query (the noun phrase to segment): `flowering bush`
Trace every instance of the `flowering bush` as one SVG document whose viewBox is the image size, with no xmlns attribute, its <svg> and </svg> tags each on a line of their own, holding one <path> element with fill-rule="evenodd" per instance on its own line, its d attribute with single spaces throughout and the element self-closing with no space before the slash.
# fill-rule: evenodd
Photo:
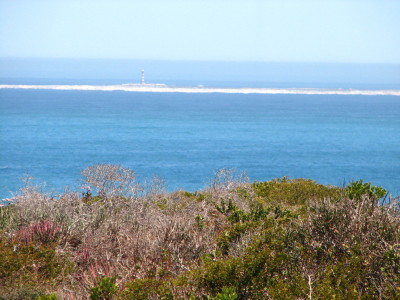
<svg viewBox="0 0 400 300">
<path fill-rule="evenodd" d="M 47 244 L 55 242 L 59 236 L 61 229 L 58 225 L 53 222 L 46 220 L 42 220 L 38 222 L 24 227 L 17 231 L 16 236 L 17 241 L 19 241 L 25 244 L 36 243 Z"/>
</svg>

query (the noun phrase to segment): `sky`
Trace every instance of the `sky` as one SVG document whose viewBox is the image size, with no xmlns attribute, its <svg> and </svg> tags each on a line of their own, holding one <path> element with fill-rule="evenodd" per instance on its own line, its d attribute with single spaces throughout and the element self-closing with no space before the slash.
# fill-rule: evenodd
<svg viewBox="0 0 400 300">
<path fill-rule="evenodd" d="M 0 57 L 33 58 L 66 58 L 172 60 L 219 61 L 302 62 L 318 62 L 377 63 L 400 64 L 400 0 L 247 0 L 142 0 L 116 0 L 110 1 L 90 0 L 0 0 Z"/>
</svg>

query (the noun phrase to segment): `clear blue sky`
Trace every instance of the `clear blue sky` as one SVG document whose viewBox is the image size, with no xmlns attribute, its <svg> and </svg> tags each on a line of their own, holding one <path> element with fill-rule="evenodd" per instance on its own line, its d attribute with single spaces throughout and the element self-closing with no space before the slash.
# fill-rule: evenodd
<svg viewBox="0 0 400 300">
<path fill-rule="evenodd" d="M 338 62 L 373 63 L 400 63 L 400 1 L 396 0 L 246 0 L 241 1 L 231 0 L 117 0 L 111 1 L 95 0 L 91 1 L 79 0 L 0 0 L 0 57 L 84 58 L 187 60 L 259 61 Z"/>
</svg>

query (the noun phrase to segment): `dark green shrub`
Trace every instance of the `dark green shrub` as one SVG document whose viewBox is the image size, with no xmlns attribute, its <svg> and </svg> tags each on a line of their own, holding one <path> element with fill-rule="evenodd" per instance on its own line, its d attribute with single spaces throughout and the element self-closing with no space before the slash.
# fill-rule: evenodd
<svg viewBox="0 0 400 300">
<path fill-rule="evenodd" d="M 188 273 L 187 284 L 196 290 L 195 294 L 216 297 L 223 292 L 224 287 L 229 287 L 236 293 L 237 299 L 265 299 L 278 283 L 296 297 L 300 297 L 306 292 L 303 278 L 297 274 L 297 266 L 292 263 L 290 249 L 295 241 L 287 234 L 287 230 L 293 225 L 285 220 L 296 220 L 296 215 L 279 207 L 264 208 L 260 206 L 254 206 L 246 214 L 230 202 L 220 204 L 219 210 L 225 213 L 229 219 L 232 215 L 237 216 L 231 219 L 232 226 L 221 234 L 218 240 L 219 251 L 216 255 L 223 255 L 219 257 L 204 257 L 203 266 Z M 239 253 L 237 257 L 231 257 L 231 249 L 241 238 L 245 233 L 250 240 Z M 274 294 L 279 294 L 277 289 Z"/>
<path fill-rule="evenodd" d="M 296 299 L 310 298 L 365 299 L 388 298 L 394 299 L 400 295 L 400 249 L 398 245 L 400 238 L 400 220 L 397 206 L 379 206 L 376 201 L 361 201 L 343 196 L 322 199 L 315 198 L 308 203 L 309 207 L 301 218 L 289 209 L 278 206 L 262 206 L 252 205 L 248 211 L 242 211 L 231 199 L 223 200 L 216 207 L 229 221 L 230 226 L 217 238 L 218 251 L 214 255 L 204 256 L 201 267 L 194 269 L 185 275 L 184 285 L 199 297 L 203 295 L 218 296 L 224 287 L 230 287 L 237 292 L 238 299 Z M 235 248 L 238 243 L 243 247 L 239 251 Z M 247 238 L 245 244 L 240 244 L 243 237 Z M 373 194 L 372 199 L 378 197 Z"/>
<path fill-rule="evenodd" d="M 382 198 L 386 195 L 387 191 L 381 187 L 375 186 L 368 182 L 364 182 L 361 180 L 357 181 L 354 181 L 349 184 L 346 188 L 346 193 L 349 198 L 354 199 L 360 200 L 363 196 L 373 199 L 378 200 Z"/>
<path fill-rule="evenodd" d="M 90 194 L 83 194 L 82 199 L 82 200 L 85 204 L 89 205 L 103 201 L 101 197 L 96 195 L 97 196 L 92 196 L 91 192 Z"/>
<path fill-rule="evenodd" d="M 223 232 L 217 239 L 217 244 L 221 254 L 224 255 L 228 255 L 232 244 L 234 244 L 239 241 L 242 236 L 246 234 L 254 234 L 272 226 L 275 222 L 284 224 L 282 223 L 295 219 L 299 216 L 288 209 L 285 209 L 279 206 L 275 206 L 265 207 L 256 201 L 250 205 L 250 210 L 246 212 L 240 209 L 229 199 L 227 204 L 224 200 L 221 200 L 221 204 L 216 206 L 217 210 L 224 214 L 231 223 L 231 227 Z"/>
<path fill-rule="evenodd" d="M 246 212 L 238 208 L 238 206 L 229 198 L 227 203 L 225 200 L 221 200 L 219 206 L 217 203 L 215 206 L 217 210 L 226 216 L 229 221 L 233 224 L 238 223 L 249 222 L 247 221 L 255 222 L 266 219 L 269 217 L 277 218 L 288 217 L 296 217 L 298 215 L 287 209 L 285 209 L 278 205 L 274 206 L 270 206 L 264 207 L 260 202 L 254 202 L 250 204 L 250 211 Z"/>
<path fill-rule="evenodd" d="M 269 292 L 273 290 L 277 293 L 276 286 L 280 282 L 280 289 L 284 286 L 291 293 L 286 293 L 286 297 L 302 297 L 307 291 L 304 284 L 305 280 L 300 276 L 295 276 L 296 273 L 292 272 L 290 257 L 283 248 L 285 244 L 281 241 L 275 241 L 271 247 L 265 245 L 261 248 L 257 245 L 248 249 L 246 254 L 240 257 L 214 261 L 206 263 L 203 267 L 192 271 L 189 275 L 188 283 L 193 287 L 197 287 L 197 294 L 219 295 L 224 287 L 229 286 L 236 291 L 238 299 L 265 299 Z"/>
<path fill-rule="evenodd" d="M 309 224 L 305 228 L 308 234 L 303 243 L 303 251 L 300 258 L 309 257 L 309 265 L 319 269 L 317 278 L 319 278 L 315 283 L 315 292 L 323 296 L 349 299 L 357 298 L 361 295 L 367 299 L 384 298 L 390 298 L 398 293 L 400 285 L 400 250 L 398 243 L 400 236 L 400 219 L 398 210 L 394 207 L 379 206 L 375 198 L 367 198 L 363 196 L 366 201 L 355 198 L 344 198 L 339 201 L 324 201 L 311 205 L 311 210 L 309 214 Z"/>
<path fill-rule="evenodd" d="M 90 289 L 90 299 L 95 300 L 108 300 L 112 299 L 117 290 L 117 287 L 115 283 L 116 281 L 116 277 L 103 277 L 99 279 L 94 287 Z"/>
</svg>

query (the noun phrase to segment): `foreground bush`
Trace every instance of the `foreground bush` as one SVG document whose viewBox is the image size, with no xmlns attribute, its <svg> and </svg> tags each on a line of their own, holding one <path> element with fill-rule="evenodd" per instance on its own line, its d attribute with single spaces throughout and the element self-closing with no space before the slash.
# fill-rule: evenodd
<svg viewBox="0 0 400 300">
<path fill-rule="evenodd" d="M 65 255 L 57 252 L 52 245 L 43 246 L 41 243 L 34 243 L 31 241 L 25 241 L 20 242 L 19 237 L 15 240 L 11 238 L 6 238 L 3 233 L 0 237 L 0 299 L 18 299 L 25 298 L 29 295 L 39 296 L 47 290 L 56 290 L 59 285 L 72 273 L 74 265 Z"/>
<path fill-rule="evenodd" d="M 18 201 L 10 206 L 0 208 L 0 298 L 9 299 L 128 299 L 360 299 L 395 299 L 400 297 L 400 233 L 399 198 L 388 198 L 378 201 L 387 193 L 381 188 L 359 181 L 342 188 L 318 184 L 311 180 L 282 178 L 266 182 L 248 183 L 246 177 L 224 170 L 218 172 L 208 189 L 193 193 L 182 191 L 165 193 L 158 179 L 148 186 L 138 185 L 132 171 L 118 166 L 100 165 L 85 170 L 85 189 L 83 193 L 67 192 L 56 199 L 31 186 L 24 188 L 18 197 Z"/>
<path fill-rule="evenodd" d="M 206 294 L 215 295 L 228 285 L 237 292 L 239 299 L 291 299 L 306 298 L 310 295 L 317 298 L 357 299 L 361 297 L 374 299 L 383 298 L 397 299 L 400 295 L 399 285 L 400 247 L 399 249 L 400 225 L 397 209 L 372 206 L 369 200 L 355 202 L 354 200 L 346 199 L 332 202 L 327 200 L 320 203 L 313 203 L 310 208 L 310 214 L 306 220 L 296 220 L 295 215 L 286 214 L 282 215 L 273 214 L 265 217 L 261 223 L 246 222 L 232 227 L 233 231 L 227 232 L 223 237 L 237 237 L 240 229 L 248 232 L 253 225 L 258 229 L 239 256 L 230 255 L 206 261 L 203 266 L 192 271 L 186 277 L 187 284 L 197 295 Z M 236 246 L 232 241 L 230 247 Z M 238 238 L 234 243 L 240 243 Z"/>
</svg>

